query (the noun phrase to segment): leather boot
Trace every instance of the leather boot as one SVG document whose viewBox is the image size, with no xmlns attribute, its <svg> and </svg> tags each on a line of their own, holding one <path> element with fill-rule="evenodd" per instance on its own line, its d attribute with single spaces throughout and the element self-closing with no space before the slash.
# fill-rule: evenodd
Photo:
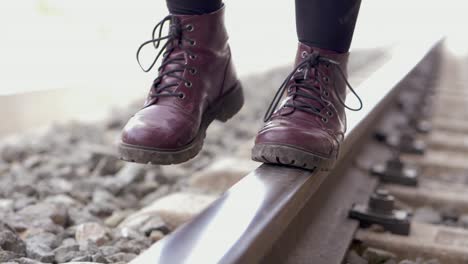
<svg viewBox="0 0 468 264">
<path fill-rule="evenodd" d="M 142 48 L 150 44 L 160 50 L 157 57 L 149 68 L 142 70 L 149 71 L 162 54 L 163 60 L 158 70 L 158 76 L 152 85 L 144 106 L 131 118 L 123 129 L 119 150 L 122 159 L 140 163 L 165 164 L 174 164 L 186 161 L 194 157 L 201 150 L 207 127 L 215 119 L 225 122 L 238 112 L 243 104 L 243 97 L 241 85 L 236 75 L 231 58 L 231 54 L 228 42 L 228 37 L 224 24 L 224 7 L 212 13 L 200 15 L 169 15 L 158 24 L 153 31 L 153 38 L 140 46 L 137 53 L 137 59 Z M 162 29 L 167 21 L 170 25 L 169 35 L 161 36 Z M 159 31 L 159 37 L 154 37 Z M 165 40 L 165 44 L 160 43 Z"/>
<path fill-rule="evenodd" d="M 357 96 L 352 88 L 346 80 L 346 70 L 348 53 L 341 54 L 328 50 L 312 47 L 299 43 L 294 69 L 282 84 L 265 116 L 265 125 L 258 133 L 252 153 L 253 160 L 268 163 L 287 165 L 309 169 L 320 167 L 323 171 L 331 168 L 338 157 L 340 145 L 344 138 L 346 127 L 345 107 L 355 111 L 362 109 L 361 99 L 357 97 L 361 105 L 358 109 L 350 108 L 344 104 L 347 84 L 353 93 Z M 284 95 L 286 97 L 278 107 L 279 102 Z"/>
</svg>

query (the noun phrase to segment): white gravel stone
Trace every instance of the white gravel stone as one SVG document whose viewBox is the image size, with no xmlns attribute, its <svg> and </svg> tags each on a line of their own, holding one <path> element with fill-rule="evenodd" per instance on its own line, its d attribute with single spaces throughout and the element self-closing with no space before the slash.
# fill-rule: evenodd
<svg viewBox="0 0 468 264">
<path fill-rule="evenodd" d="M 35 205 L 29 205 L 21 209 L 17 214 L 28 217 L 41 218 L 50 218 L 54 223 L 58 225 L 63 226 L 67 223 L 68 219 L 68 214 L 67 209 L 63 205 L 43 202 L 44 203 L 33 204 Z"/>
<path fill-rule="evenodd" d="M 164 235 L 161 231 L 155 230 L 153 230 L 150 235 L 149 238 L 150 238 L 152 242 L 156 242 L 163 238 L 164 236 Z"/>
<path fill-rule="evenodd" d="M 249 160 L 226 157 L 217 160 L 206 168 L 194 174 L 189 181 L 190 186 L 209 192 L 224 192 L 253 170 L 259 166 L 259 163 Z"/>
<path fill-rule="evenodd" d="M 109 237 L 106 228 L 96 223 L 83 223 L 85 224 L 80 224 L 76 229 L 75 238 L 80 245 L 82 245 L 86 244 L 89 240 L 95 243 L 99 246 L 103 245 L 104 243 L 108 241 Z"/>
<path fill-rule="evenodd" d="M 104 222 L 106 225 L 107 226 L 111 227 L 115 227 L 120 223 L 128 216 L 134 211 L 128 210 L 124 210 L 122 211 L 114 211 L 112 215 L 107 218 L 106 219 Z"/>
<path fill-rule="evenodd" d="M 68 206 L 76 206 L 81 205 L 81 203 L 67 195 L 63 194 L 57 194 L 59 195 L 50 196 L 45 199 L 44 198 L 44 202 L 58 204 L 62 204 Z"/>
<path fill-rule="evenodd" d="M 0 199 L 0 210 L 8 211 L 13 209 L 14 203 L 14 201 L 10 199 Z"/>
<path fill-rule="evenodd" d="M 178 193 L 174 193 L 156 200 L 152 204 L 131 215 L 118 226 L 133 228 L 137 225 L 145 222 L 152 217 L 161 217 L 171 230 L 190 220 L 197 215 L 214 201 L 218 197 L 214 195 L 200 194 L 181 192 Z"/>
<path fill-rule="evenodd" d="M 124 185 L 126 185 L 132 182 L 142 180 L 145 174 L 145 165 L 133 163 L 126 163 L 122 169 L 115 175 L 116 180 L 120 183 Z"/>
<path fill-rule="evenodd" d="M 145 225 L 149 222 L 153 221 L 153 219 L 159 219 L 163 224 L 163 221 L 157 213 L 150 211 L 152 212 L 144 212 L 142 211 L 146 208 L 150 208 L 148 206 L 130 215 L 123 221 L 122 221 L 118 227 L 123 230 L 127 229 L 136 230 Z"/>
</svg>

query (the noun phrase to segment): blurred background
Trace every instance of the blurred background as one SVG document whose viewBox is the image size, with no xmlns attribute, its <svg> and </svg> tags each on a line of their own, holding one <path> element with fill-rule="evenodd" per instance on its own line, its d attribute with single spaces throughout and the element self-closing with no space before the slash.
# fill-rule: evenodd
<svg viewBox="0 0 468 264">
<path fill-rule="evenodd" d="M 156 73 L 142 73 L 135 60 L 135 51 L 139 44 L 149 38 L 152 27 L 168 13 L 164 1 L 146 0 L 134 1 L 108 0 L 93 1 L 89 0 L 1 0 L 0 6 L 0 110 L 8 116 L 0 128 L 0 135 L 10 134 L 56 121 L 72 119 L 97 120 L 107 114 L 111 106 L 124 105 L 144 96 Z M 448 35 L 459 51 L 467 47 L 463 27 L 466 23 L 466 4 L 462 1 L 398 1 L 363 1 L 352 47 L 353 50 L 394 45 L 399 42 L 411 42 L 418 49 L 418 37 L 442 31 Z M 257 74 L 292 63 L 297 41 L 295 29 L 294 6 L 290 1 L 249 1 L 248 8 L 245 1 L 226 1 L 228 29 L 235 62 L 241 76 Z"/>
</svg>

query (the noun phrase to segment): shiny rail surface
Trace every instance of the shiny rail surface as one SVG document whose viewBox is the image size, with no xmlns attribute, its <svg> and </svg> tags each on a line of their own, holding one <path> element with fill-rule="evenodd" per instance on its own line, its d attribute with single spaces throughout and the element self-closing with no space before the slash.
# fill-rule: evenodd
<svg viewBox="0 0 468 264">
<path fill-rule="evenodd" d="M 359 149 L 363 139 L 369 134 L 383 111 L 395 97 L 399 89 L 398 85 L 441 40 L 441 36 L 431 36 L 421 40 L 417 50 L 406 45 L 401 45 L 388 49 L 380 50 L 375 58 L 362 64 L 376 63 L 360 72 L 352 72 L 350 81 L 355 85 L 365 104 L 363 110 L 359 112 L 348 113 L 348 130 L 342 147 L 338 164 L 332 171 L 307 171 L 299 169 L 264 164 L 246 176 L 209 207 L 190 222 L 184 225 L 133 260 L 131 264 L 168 263 L 303 263 L 340 263 L 357 227 L 357 222 L 347 219 L 345 211 L 356 201 L 365 201 L 377 183 L 362 177 L 357 173 L 346 169 L 351 157 Z M 351 54 L 350 61 L 357 60 Z"/>
</svg>

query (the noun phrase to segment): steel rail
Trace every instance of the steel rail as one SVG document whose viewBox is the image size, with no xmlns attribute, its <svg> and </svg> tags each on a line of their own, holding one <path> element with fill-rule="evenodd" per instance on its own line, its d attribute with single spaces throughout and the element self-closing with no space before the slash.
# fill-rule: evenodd
<svg viewBox="0 0 468 264">
<path fill-rule="evenodd" d="M 132 264 L 149 263 L 271 263 L 339 263 L 343 256 L 357 226 L 355 221 L 347 219 L 342 208 L 350 208 L 352 201 L 363 201 L 368 198 L 376 183 L 360 176 L 356 172 L 346 170 L 350 159 L 372 128 L 383 111 L 395 97 L 399 89 L 398 85 L 434 47 L 441 39 L 440 35 L 420 39 L 417 47 L 403 44 L 382 52 L 384 63 L 351 80 L 354 83 L 361 81 L 357 89 L 365 104 L 362 112 L 348 113 L 348 130 L 342 147 L 338 164 L 332 171 L 307 171 L 293 168 L 263 164 L 245 177 L 194 219 L 154 245 L 131 262 Z M 336 243 L 337 234 L 344 243 Z M 335 249 L 325 251 L 326 247 Z M 357 59 L 351 56 L 350 61 Z M 303 254 L 304 249 L 309 253 Z"/>
</svg>

